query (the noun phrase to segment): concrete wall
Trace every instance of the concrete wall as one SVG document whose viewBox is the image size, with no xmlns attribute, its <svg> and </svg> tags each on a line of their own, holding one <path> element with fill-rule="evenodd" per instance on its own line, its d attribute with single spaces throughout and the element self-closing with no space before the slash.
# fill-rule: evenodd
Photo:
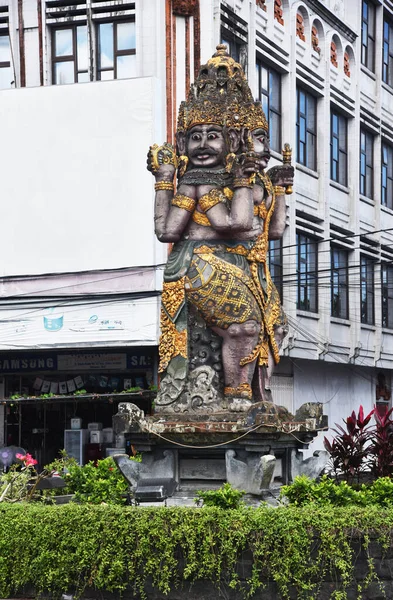
<svg viewBox="0 0 393 600">
<path fill-rule="evenodd" d="M 0 275 L 12 275 L 107 269 L 129 266 L 150 265 L 165 261 L 165 248 L 156 244 L 153 229 L 153 178 L 145 167 L 148 147 L 161 135 L 156 83 L 152 78 L 0 91 L 2 150 L 2 195 L 4 208 L 0 239 Z"/>
</svg>

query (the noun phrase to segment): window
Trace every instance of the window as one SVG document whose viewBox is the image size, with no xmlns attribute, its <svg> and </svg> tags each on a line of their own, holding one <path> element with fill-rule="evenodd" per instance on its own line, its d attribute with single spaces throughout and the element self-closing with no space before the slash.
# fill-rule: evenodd
<svg viewBox="0 0 393 600">
<path fill-rule="evenodd" d="M 66 28 L 57 28 L 53 30 L 53 40 L 52 44 L 53 58 L 53 69 L 52 80 L 54 84 L 65 84 L 90 81 L 88 66 L 88 56 L 87 25 L 74 25 Z"/>
<path fill-rule="evenodd" d="M 373 135 L 361 129 L 360 136 L 360 194 L 361 194 L 369 198 L 373 198 L 373 148 L 374 142 Z"/>
<path fill-rule="evenodd" d="M 382 264 L 381 268 L 382 302 L 382 326 L 388 328 L 393 329 L 393 266 Z"/>
<path fill-rule="evenodd" d="M 302 234 L 297 234 L 297 278 L 298 290 L 297 309 L 312 312 L 317 312 L 317 242 L 311 238 Z"/>
<path fill-rule="evenodd" d="M 62 84 L 86 82 L 95 78 L 99 80 L 118 79 L 133 77 L 136 75 L 135 22 L 120 20 L 110 22 L 98 23 L 95 30 L 97 42 L 96 49 L 98 57 L 90 56 L 88 40 L 92 38 L 92 32 L 86 24 L 77 24 L 64 27 L 56 27 L 52 29 L 52 80 L 54 84 Z M 97 67 L 97 72 L 95 76 L 93 69 L 93 60 Z"/>
<path fill-rule="evenodd" d="M 361 63 L 374 73 L 375 66 L 374 62 L 375 46 L 375 6 L 369 0 L 363 0 L 362 7 L 362 18 L 361 41 Z"/>
<path fill-rule="evenodd" d="M 374 261 L 364 256 L 361 257 L 360 270 L 361 300 L 361 322 L 367 324 L 374 324 Z"/>
<path fill-rule="evenodd" d="M 297 88 L 297 121 L 296 125 L 297 135 L 297 161 L 301 164 L 313 170 L 316 170 L 316 99 L 302 89 Z"/>
<path fill-rule="evenodd" d="M 347 185 L 347 119 L 341 115 L 333 112 L 331 114 L 331 179 L 345 186 Z"/>
<path fill-rule="evenodd" d="M 0 89 L 6 89 L 11 88 L 14 78 L 11 66 L 11 55 L 10 42 L 8 33 L 4 34 L 0 34 Z"/>
<path fill-rule="evenodd" d="M 331 316 L 343 319 L 348 319 L 348 255 L 347 251 L 337 248 L 331 248 Z"/>
<path fill-rule="evenodd" d="M 382 193 L 381 204 L 393 210 L 393 147 L 383 143 L 382 148 Z"/>
<path fill-rule="evenodd" d="M 270 145 L 273 150 L 281 153 L 281 77 L 279 73 L 272 69 L 268 68 L 257 62 L 256 66 L 257 70 L 258 92 L 258 97 L 262 104 L 263 109 L 268 120 L 269 126 Z"/>
<path fill-rule="evenodd" d="M 269 241 L 268 260 L 269 268 L 271 277 L 279 293 L 282 302 L 283 294 L 283 288 L 282 265 L 282 239 Z"/>
<path fill-rule="evenodd" d="M 248 23 L 239 16 L 239 11 L 231 9 L 226 3 L 220 3 L 221 37 L 221 43 L 227 46 L 229 55 L 237 62 L 241 65 L 245 73 L 247 73 L 248 59 Z"/>
<path fill-rule="evenodd" d="M 385 19 L 383 26 L 383 53 L 382 76 L 382 80 L 387 84 L 393 88 L 393 24 Z"/>
<path fill-rule="evenodd" d="M 112 22 L 110 23 L 103 23 L 98 25 L 98 79 L 103 80 L 128 78 L 136 75 L 135 22 Z"/>
</svg>

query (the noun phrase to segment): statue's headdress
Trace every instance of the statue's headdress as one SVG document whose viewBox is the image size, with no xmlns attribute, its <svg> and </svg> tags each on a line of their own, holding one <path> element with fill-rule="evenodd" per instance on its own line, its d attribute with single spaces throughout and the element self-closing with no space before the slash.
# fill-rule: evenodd
<svg viewBox="0 0 393 600">
<path fill-rule="evenodd" d="M 229 56 L 225 45 L 219 45 L 216 52 L 206 64 L 201 66 L 195 83 L 191 86 L 187 101 L 181 103 L 179 111 L 177 130 L 184 132 L 195 124 L 214 123 L 234 128 L 246 127 L 251 130 L 260 127 L 268 130 L 268 124 L 260 102 L 254 102 L 253 97 L 241 65 Z"/>
</svg>

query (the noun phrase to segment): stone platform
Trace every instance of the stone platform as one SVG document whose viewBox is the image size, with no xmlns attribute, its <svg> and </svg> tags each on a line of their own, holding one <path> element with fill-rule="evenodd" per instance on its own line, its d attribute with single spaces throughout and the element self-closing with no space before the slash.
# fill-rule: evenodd
<svg viewBox="0 0 393 600">
<path fill-rule="evenodd" d="M 328 428 L 319 405 L 309 405 L 292 417 L 286 410 L 269 403 L 265 406 L 255 405 L 255 412 L 250 425 L 250 414 L 216 413 L 208 415 L 172 414 L 147 417 L 135 405 L 124 403 L 119 405 L 119 412 L 113 418 L 113 426 L 116 434 L 124 434 L 128 455 L 139 451 L 143 457 L 141 463 L 129 461 L 127 457 L 116 459 L 118 466 L 133 488 L 142 480 L 164 478 L 176 480 L 178 493 L 185 489 L 191 492 L 206 486 L 219 488 L 223 482 L 229 482 L 234 488 L 244 490 L 249 494 L 260 497 L 271 488 L 273 479 L 277 478 L 281 484 L 289 483 L 297 474 L 304 473 L 316 477 L 322 470 L 326 462 L 326 456 L 324 452 L 304 460 L 302 450 L 307 449 L 320 430 Z"/>
</svg>

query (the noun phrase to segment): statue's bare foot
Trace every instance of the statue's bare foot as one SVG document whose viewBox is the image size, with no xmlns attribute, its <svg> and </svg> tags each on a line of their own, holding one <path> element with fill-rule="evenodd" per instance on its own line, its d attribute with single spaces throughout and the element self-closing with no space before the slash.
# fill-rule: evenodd
<svg viewBox="0 0 393 600">
<path fill-rule="evenodd" d="M 250 410 L 250 409 L 253 405 L 252 401 L 248 399 L 240 397 L 234 397 L 230 399 L 229 407 L 228 407 L 230 412 L 246 412 Z"/>
</svg>

